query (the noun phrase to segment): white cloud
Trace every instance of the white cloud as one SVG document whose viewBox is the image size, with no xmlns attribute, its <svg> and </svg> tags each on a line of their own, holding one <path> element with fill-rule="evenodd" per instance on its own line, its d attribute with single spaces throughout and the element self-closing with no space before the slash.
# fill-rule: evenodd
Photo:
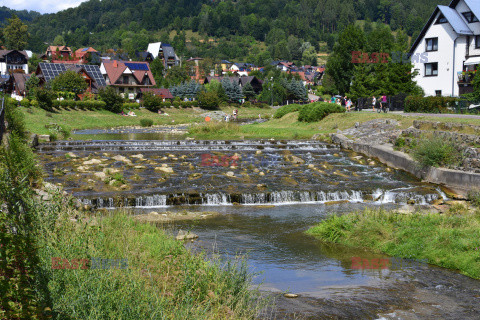
<svg viewBox="0 0 480 320">
<path fill-rule="evenodd" d="M 37 11 L 43 13 L 52 13 L 69 8 L 78 6 L 82 2 L 87 1 L 85 0 L 30 0 L 0 0 L 0 6 L 5 6 L 12 9 L 19 10 L 32 10 Z"/>
</svg>

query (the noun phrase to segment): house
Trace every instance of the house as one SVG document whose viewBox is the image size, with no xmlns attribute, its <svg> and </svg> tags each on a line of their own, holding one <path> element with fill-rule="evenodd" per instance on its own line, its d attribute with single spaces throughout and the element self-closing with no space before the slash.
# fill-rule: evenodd
<svg viewBox="0 0 480 320">
<path fill-rule="evenodd" d="M 8 92 L 13 95 L 23 96 L 24 97 L 26 93 L 26 83 L 30 77 L 30 75 L 22 73 L 12 73 L 6 85 L 7 87 L 7 92 Z"/>
<path fill-rule="evenodd" d="M 414 79 L 424 91 L 427 96 L 456 96 L 473 91 L 472 80 L 473 72 L 480 63 L 480 2 L 476 0 L 454 0 L 447 6 L 438 5 L 418 37 L 412 46 L 410 52 L 413 69 L 419 73 Z"/>
<path fill-rule="evenodd" d="M 39 64 L 35 73 L 40 80 L 40 86 L 52 80 L 60 74 L 68 70 L 72 70 L 78 73 L 84 78 L 88 85 L 87 92 L 97 93 L 100 88 L 107 85 L 101 72 L 99 66 L 95 65 L 70 64 L 66 63 L 47 63 L 43 62 Z"/>
<path fill-rule="evenodd" d="M 189 77 L 190 75 L 191 80 L 195 80 L 195 81 L 200 83 L 203 84 L 204 75 L 205 71 L 200 69 L 200 63 L 203 59 L 198 57 L 196 58 L 191 58 L 185 61 L 188 69 Z M 213 72 L 214 74 L 214 69 Z"/>
<path fill-rule="evenodd" d="M 160 88 L 141 88 L 142 95 L 143 93 L 149 92 L 156 96 L 158 96 L 162 98 L 164 102 L 168 99 L 173 100 L 174 98 L 170 91 L 168 89 Z"/>
<path fill-rule="evenodd" d="M 3 75 L 9 74 L 16 70 L 21 69 L 24 73 L 28 73 L 28 56 L 25 51 L 13 50 L 0 50 L 0 74 Z"/>
<path fill-rule="evenodd" d="M 125 97 L 132 100 L 141 98 L 142 93 L 141 89 L 154 87 L 156 85 L 155 80 L 147 62 L 139 61 L 130 61 L 104 60 L 100 67 L 100 71 L 104 78 L 107 85 L 114 87 L 116 91 Z"/>
<path fill-rule="evenodd" d="M 46 51 L 44 55 L 42 57 L 45 59 L 51 59 L 53 62 L 54 60 L 61 61 L 66 61 L 71 59 L 73 53 L 71 48 L 66 46 L 49 46 Z"/>
<path fill-rule="evenodd" d="M 170 45 L 165 43 L 158 42 L 154 43 L 150 43 L 148 46 L 147 51 L 152 54 L 154 59 L 158 57 L 164 62 L 165 68 L 170 68 L 180 65 L 180 60 L 175 53 L 174 48 Z"/>
<path fill-rule="evenodd" d="M 138 61 L 145 61 L 150 63 L 151 62 L 154 60 L 153 54 L 147 51 L 143 51 L 141 52 L 137 51 L 136 50 L 135 55 Z"/>
<path fill-rule="evenodd" d="M 92 47 L 88 47 L 86 48 L 81 48 L 75 51 L 73 55 L 74 59 L 74 60 L 79 61 L 76 63 L 83 64 L 89 63 L 96 64 L 100 64 L 101 62 L 101 56 L 99 52 L 93 48 Z"/>
<path fill-rule="evenodd" d="M 115 49 L 108 49 L 105 54 L 102 58 L 101 60 L 112 60 L 123 61 L 127 61 L 129 60 L 128 53 L 127 53 L 120 49 L 119 50 Z"/>
</svg>

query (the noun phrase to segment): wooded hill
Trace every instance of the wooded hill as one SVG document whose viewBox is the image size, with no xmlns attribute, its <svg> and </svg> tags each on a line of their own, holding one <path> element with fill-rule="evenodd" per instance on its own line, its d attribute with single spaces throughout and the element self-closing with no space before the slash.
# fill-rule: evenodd
<svg viewBox="0 0 480 320">
<path fill-rule="evenodd" d="M 28 23 L 31 36 L 29 48 L 41 52 L 46 47 L 45 43 L 50 43 L 63 41 L 70 46 L 78 47 L 90 45 L 103 49 L 129 46 L 139 50 L 145 50 L 148 42 L 154 40 L 166 40 L 170 30 L 191 30 L 206 38 L 211 37 L 237 42 L 265 41 L 266 45 L 277 48 L 270 48 L 271 58 L 294 58 L 285 52 L 290 36 L 300 39 L 300 43 L 309 42 L 319 50 L 319 42 L 326 42 L 331 48 L 336 40 L 338 32 L 357 20 L 376 21 L 388 23 L 393 31 L 403 28 L 409 36 L 416 36 L 438 4 L 449 4 L 447 0 L 306 0 L 241 0 L 235 1 L 199 0 L 90 0 L 75 8 L 68 9 L 54 14 L 45 14 Z M 188 48 L 179 47 L 176 51 L 187 55 Z M 219 57 L 226 56 L 226 53 L 213 54 Z"/>
</svg>

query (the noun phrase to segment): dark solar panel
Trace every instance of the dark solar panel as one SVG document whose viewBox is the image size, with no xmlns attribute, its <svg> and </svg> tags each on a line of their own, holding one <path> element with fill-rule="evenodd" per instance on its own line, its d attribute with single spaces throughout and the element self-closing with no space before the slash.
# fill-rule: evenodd
<svg viewBox="0 0 480 320">
<path fill-rule="evenodd" d="M 138 63 L 125 63 L 126 66 L 131 70 L 132 70 L 139 71 L 137 70 L 144 71 L 148 71 L 148 66 L 146 64 Z"/>
<path fill-rule="evenodd" d="M 41 69 L 45 79 L 47 82 L 53 80 L 55 77 L 64 72 L 70 67 L 65 64 L 57 63 L 40 63 L 39 65 Z M 76 68 L 82 68 L 88 73 L 90 77 L 96 81 L 97 86 L 106 86 L 106 82 L 102 75 L 98 66 L 96 65 L 83 65 L 77 64 L 73 66 Z"/>
</svg>

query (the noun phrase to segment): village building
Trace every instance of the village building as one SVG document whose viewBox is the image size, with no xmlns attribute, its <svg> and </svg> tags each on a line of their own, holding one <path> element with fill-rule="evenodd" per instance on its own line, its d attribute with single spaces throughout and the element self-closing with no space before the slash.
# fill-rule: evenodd
<svg viewBox="0 0 480 320">
<path fill-rule="evenodd" d="M 43 62 L 39 64 L 35 73 L 40 80 L 40 86 L 48 82 L 49 82 L 62 73 L 68 70 L 72 70 L 78 73 L 84 78 L 88 85 L 87 92 L 98 93 L 98 91 L 101 87 L 105 87 L 107 85 L 101 72 L 99 66 L 95 65 L 70 64 L 64 63 L 47 63 Z"/>
<path fill-rule="evenodd" d="M 75 63 L 84 64 L 90 63 L 93 64 L 100 64 L 101 62 L 101 55 L 98 51 L 91 47 L 87 47 L 85 48 L 81 48 L 77 50 L 73 53 L 73 57 L 75 61 Z"/>
<path fill-rule="evenodd" d="M 414 81 L 424 90 L 426 96 L 458 96 L 473 91 L 472 80 L 474 72 L 480 63 L 480 2 L 475 0 L 454 0 L 447 6 L 438 5 L 411 48 L 410 53 L 414 71 L 419 72 Z"/>
<path fill-rule="evenodd" d="M 24 97 L 26 94 L 26 83 L 30 77 L 30 75 L 29 74 L 19 73 L 13 73 L 9 78 L 7 82 L 6 83 L 6 92 L 11 94 L 13 96 L 11 97 L 19 96 Z"/>
<path fill-rule="evenodd" d="M 119 94 L 128 99 L 133 100 L 141 98 L 142 93 L 141 88 L 150 88 L 155 86 L 155 80 L 147 62 L 137 61 L 130 61 L 104 60 L 100 67 L 100 71 L 104 78 L 107 85 L 114 87 Z"/>
<path fill-rule="evenodd" d="M 148 45 L 147 52 L 151 53 L 154 59 L 158 57 L 163 61 L 164 65 L 167 69 L 180 65 L 180 60 L 176 54 L 174 48 L 170 45 L 165 43 L 158 42 L 154 43 L 151 43 Z"/>
<path fill-rule="evenodd" d="M 170 89 L 160 88 L 141 88 L 142 95 L 143 94 L 147 93 L 151 93 L 154 95 L 162 98 L 164 102 L 168 99 L 169 100 L 173 100 L 174 98 L 172 94 L 169 90 Z"/>
<path fill-rule="evenodd" d="M 249 82 L 256 94 L 259 94 L 263 89 L 263 81 L 254 76 L 233 77 L 229 77 L 215 76 L 216 77 L 207 76 L 203 81 L 204 85 L 205 84 L 211 83 L 214 79 L 215 80 L 221 83 L 223 79 L 226 79 L 241 85 L 239 86 L 243 88 Z"/>
<path fill-rule="evenodd" d="M 28 73 L 28 55 L 25 51 L 13 50 L 0 50 L 0 75 L 7 75 L 12 73 L 16 70 L 24 73 Z"/>
</svg>

